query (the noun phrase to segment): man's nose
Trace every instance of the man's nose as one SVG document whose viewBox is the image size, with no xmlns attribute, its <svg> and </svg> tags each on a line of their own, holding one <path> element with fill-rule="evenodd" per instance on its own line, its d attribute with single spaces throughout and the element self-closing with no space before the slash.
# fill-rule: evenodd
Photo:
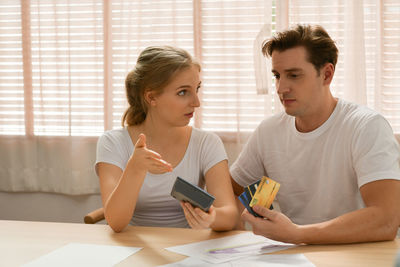
<svg viewBox="0 0 400 267">
<path fill-rule="evenodd" d="M 283 79 L 281 79 L 276 82 L 276 89 L 278 94 L 283 94 L 289 92 L 290 90 L 289 84 Z"/>
</svg>

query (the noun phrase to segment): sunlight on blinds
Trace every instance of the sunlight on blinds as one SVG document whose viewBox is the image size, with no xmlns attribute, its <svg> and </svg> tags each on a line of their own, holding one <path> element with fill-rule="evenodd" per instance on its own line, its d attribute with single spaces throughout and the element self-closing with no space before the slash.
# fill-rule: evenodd
<svg viewBox="0 0 400 267">
<path fill-rule="evenodd" d="M 218 132 L 236 132 L 240 126 L 241 131 L 252 131 L 260 121 L 264 118 L 266 106 L 263 95 L 257 95 L 256 90 L 253 63 L 253 43 L 258 33 L 265 22 L 265 6 L 263 1 L 217 1 L 207 0 L 202 2 L 201 12 L 202 16 L 201 32 L 202 38 L 201 43 L 203 75 L 203 90 L 201 124 L 203 129 Z"/>
<path fill-rule="evenodd" d="M 0 92 L 0 134 L 13 135 L 25 135 L 24 105 L 23 69 L 22 57 L 22 43 L 21 8 L 17 1 L 5 1 L 0 6 Z"/>
<path fill-rule="evenodd" d="M 349 27 L 346 23 L 346 11 L 341 1 L 321 0 L 304 0 L 301 5 L 291 5 L 289 12 L 289 24 L 300 23 L 321 24 L 337 43 L 339 50 L 339 58 L 331 88 L 334 95 L 343 98 L 347 92 L 355 88 L 347 88 L 344 82 L 350 79 L 357 79 L 357 70 L 364 67 L 366 72 L 365 82 L 361 79 L 357 83 L 364 83 L 366 88 L 366 103 L 369 107 L 378 111 L 390 122 L 394 132 L 400 132 L 400 92 L 399 88 L 400 80 L 400 5 L 399 1 L 393 0 L 378 1 L 368 0 L 363 1 L 363 12 L 357 12 L 364 15 L 357 20 L 363 23 L 362 41 L 363 45 L 355 49 L 360 53 L 364 53 L 365 66 L 360 59 L 354 63 L 352 72 L 344 72 L 344 58 L 354 56 L 346 54 L 352 43 L 360 32 L 354 32 L 352 36 L 345 36 L 345 29 Z M 354 16 L 354 12 L 347 10 L 347 16 Z M 347 62 L 352 61 L 347 58 Z"/>
<path fill-rule="evenodd" d="M 193 45 L 193 4 L 191 0 L 168 1 L 112 1 L 111 6 L 111 27 L 112 31 L 111 38 L 111 43 L 112 49 L 111 53 L 112 71 L 112 103 L 113 107 L 112 116 L 112 124 L 113 128 L 117 128 L 121 127 L 121 117 L 127 106 L 124 83 L 126 76 L 134 67 L 138 56 L 141 51 L 148 46 L 161 45 L 168 45 L 182 47 L 194 56 Z"/>
<path fill-rule="evenodd" d="M 69 135 L 73 136 L 98 135 L 104 131 L 103 124 L 103 15 L 102 2 L 94 0 L 93 1 L 71 0 L 67 2 L 37 0 L 39 1 L 31 1 L 31 39 L 33 107 L 34 135 Z"/>
<path fill-rule="evenodd" d="M 296 23 L 320 23 L 337 42 L 340 53 L 332 89 L 335 96 L 345 98 L 351 96 L 381 113 L 389 120 L 395 132 L 400 132 L 400 2 L 396 0 L 367 0 L 361 1 L 321 0 L 286 1 L 230 0 L 213 1 L 171 0 L 134 1 L 128 0 L 99 1 L 95 0 L 73 0 L 65 1 L 43 0 L 22 1 L 2 0 L 0 4 L 0 135 L 97 136 L 107 130 L 121 127 L 121 117 L 127 106 L 124 84 L 127 73 L 134 68 L 138 54 L 146 47 L 152 45 L 171 45 L 183 48 L 199 59 L 202 66 L 201 108 L 196 111 L 196 126 L 203 129 L 233 136 L 238 133 L 253 131 L 262 119 L 278 111 L 280 103 L 273 101 L 276 96 L 273 88 L 268 95 L 257 95 L 256 91 L 253 56 L 253 43 L 263 25 L 271 24 L 271 31 L 277 27 L 274 21 L 288 18 L 289 25 Z M 285 6 L 285 10 L 275 9 L 276 3 Z"/>
<path fill-rule="evenodd" d="M 383 56 L 382 91 L 382 107 L 381 112 L 390 122 L 395 132 L 400 132 L 400 56 L 400 2 L 396 0 L 384 0 L 385 4 L 383 10 Z"/>
</svg>

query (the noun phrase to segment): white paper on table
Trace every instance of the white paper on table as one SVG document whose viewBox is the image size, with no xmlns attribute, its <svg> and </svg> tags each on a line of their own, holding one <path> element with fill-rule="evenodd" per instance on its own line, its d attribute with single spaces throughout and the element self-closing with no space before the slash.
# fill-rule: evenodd
<svg viewBox="0 0 400 267">
<path fill-rule="evenodd" d="M 269 254 L 263 255 L 251 256 L 242 258 L 228 262 L 221 263 L 217 264 L 213 264 L 214 267 L 241 267 L 245 266 L 258 267 L 262 267 L 266 266 L 271 267 L 294 267 L 292 266 L 301 267 L 315 267 L 315 265 L 311 262 L 302 254 L 284 254 L 274 255 Z M 163 267 L 202 267 L 207 265 L 207 262 L 197 258 L 190 257 L 178 262 L 161 266 Z"/>
<path fill-rule="evenodd" d="M 272 240 L 262 236 L 256 235 L 251 232 L 244 233 L 226 237 L 214 239 L 183 245 L 166 248 L 166 250 L 192 257 L 201 259 L 211 263 L 220 263 L 251 255 L 256 255 L 273 252 L 294 247 L 294 244 L 285 243 Z"/>
<path fill-rule="evenodd" d="M 23 265 L 25 267 L 30 267 L 57 266 L 61 267 L 66 266 L 85 266 L 107 267 L 115 265 L 129 256 L 137 252 L 142 248 L 138 247 L 130 247 L 106 245 L 89 244 L 75 243 L 70 243 L 66 245 Z"/>
</svg>

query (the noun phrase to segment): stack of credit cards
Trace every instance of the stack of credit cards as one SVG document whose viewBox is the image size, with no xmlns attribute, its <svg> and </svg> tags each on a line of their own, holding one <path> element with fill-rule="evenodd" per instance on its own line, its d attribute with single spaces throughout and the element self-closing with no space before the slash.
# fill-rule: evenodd
<svg viewBox="0 0 400 267">
<path fill-rule="evenodd" d="M 272 203 L 280 187 L 280 184 L 273 180 L 267 177 L 263 176 L 261 180 L 255 182 L 245 187 L 244 188 L 244 192 L 238 197 L 241 202 L 252 215 L 256 217 L 262 217 L 254 212 L 252 208 L 255 205 L 259 205 L 271 209 L 273 209 Z"/>
</svg>

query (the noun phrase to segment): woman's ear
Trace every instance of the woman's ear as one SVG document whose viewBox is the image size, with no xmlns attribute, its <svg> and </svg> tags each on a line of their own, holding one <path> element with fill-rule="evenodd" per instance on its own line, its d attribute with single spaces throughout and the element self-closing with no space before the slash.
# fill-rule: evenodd
<svg viewBox="0 0 400 267">
<path fill-rule="evenodd" d="M 154 91 L 149 90 L 145 90 L 144 94 L 144 98 L 146 103 L 151 106 L 155 106 L 156 104 Z"/>
</svg>

